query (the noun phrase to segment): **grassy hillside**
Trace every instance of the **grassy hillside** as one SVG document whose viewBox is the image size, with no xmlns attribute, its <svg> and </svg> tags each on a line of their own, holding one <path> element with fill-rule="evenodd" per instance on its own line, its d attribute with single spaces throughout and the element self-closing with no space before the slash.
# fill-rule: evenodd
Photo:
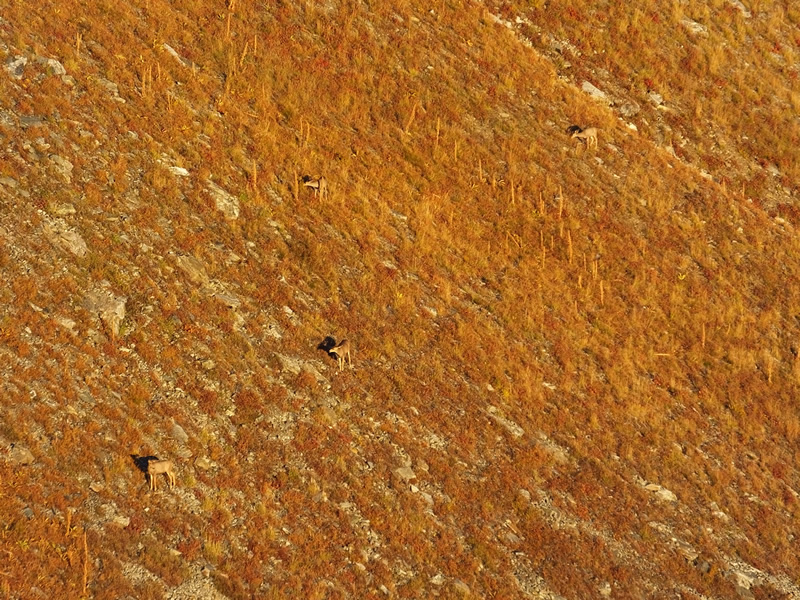
<svg viewBox="0 0 800 600">
<path fill-rule="evenodd" d="M 800 562 L 797 557 L 800 335 L 800 242 L 797 235 L 797 10 L 779 2 L 689 4 L 656 2 L 647 10 L 609 2 L 443 3 L 283 2 L 51 2 L 13 3 L 0 13 L 0 267 L 5 282 L 0 295 L 0 598 L 667 598 L 790 598 L 800 595 Z M 149 492 L 141 456 L 174 460 L 179 485 Z M 328 336 L 353 343 L 353 367 L 341 371 L 320 345 Z M 575 123 L 601 129 L 597 150 L 570 139 L 565 128 Z M 326 177 L 330 193 L 322 198 L 301 184 L 303 175 Z M 608 95 L 600 102 L 582 90 L 586 80 Z"/>
</svg>

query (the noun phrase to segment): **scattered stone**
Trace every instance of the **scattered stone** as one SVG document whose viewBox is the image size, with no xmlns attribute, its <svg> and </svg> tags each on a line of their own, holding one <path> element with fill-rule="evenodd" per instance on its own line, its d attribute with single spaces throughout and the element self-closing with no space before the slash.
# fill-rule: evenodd
<svg viewBox="0 0 800 600">
<path fill-rule="evenodd" d="M 76 210 L 74 205 L 70 203 L 66 203 L 53 206 L 50 208 L 50 212 L 55 215 L 61 217 L 68 216 L 76 214 Z"/>
<path fill-rule="evenodd" d="M 192 282 L 202 285 L 208 285 L 210 280 L 203 264 L 197 259 L 192 256 L 182 255 L 176 259 L 179 268 L 184 271 Z"/>
<path fill-rule="evenodd" d="M 87 293 L 84 303 L 85 308 L 90 312 L 95 313 L 109 330 L 113 336 L 117 336 L 119 333 L 120 326 L 125 317 L 125 305 L 127 301 L 127 297 L 116 297 L 110 291 L 100 288 Z"/>
<path fill-rule="evenodd" d="M 182 177 L 188 177 L 190 174 L 188 170 L 182 167 L 174 166 L 170 166 L 169 169 L 173 174 Z"/>
<path fill-rule="evenodd" d="M 729 3 L 740 11 L 745 18 L 751 18 L 752 14 L 745 6 L 740 0 L 729 0 Z"/>
<path fill-rule="evenodd" d="M 734 585 L 735 589 L 737 593 L 742 600 L 755 600 L 755 596 L 751 590 L 738 585 Z"/>
<path fill-rule="evenodd" d="M 668 502 L 677 502 L 678 500 L 677 496 L 671 491 L 657 484 L 640 481 L 640 484 L 647 490 L 654 493 L 659 499 Z"/>
<path fill-rule="evenodd" d="M 687 18 L 683 18 L 681 22 L 682 25 L 687 28 L 690 32 L 695 34 L 704 36 L 708 36 L 708 28 L 705 26 L 697 22 Z"/>
<path fill-rule="evenodd" d="M 211 359 L 206 359 L 202 364 L 202 365 L 205 370 L 210 371 L 214 369 L 216 365 L 216 363 Z"/>
<path fill-rule="evenodd" d="M 65 68 L 58 60 L 50 58 L 40 56 L 36 58 L 36 62 L 44 66 L 48 73 L 52 75 L 59 76 L 64 76 L 68 74 Z"/>
<path fill-rule="evenodd" d="M 99 76 L 95 78 L 98 83 L 109 92 L 112 94 L 114 100 L 123 103 L 127 101 L 119 95 L 119 88 L 117 84 L 107 79 Z"/>
<path fill-rule="evenodd" d="M 71 228 L 61 219 L 56 218 L 54 219 L 45 219 L 42 224 L 42 228 L 45 235 L 53 244 L 79 257 L 83 257 L 88 252 L 88 248 L 85 242 L 78 232 Z"/>
<path fill-rule="evenodd" d="M 24 128 L 33 127 L 39 127 L 45 125 L 46 121 L 44 117 L 37 115 L 22 115 L 19 119 L 20 126 Z"/>
<path fill-rule="evenodd" d="M 185 444 L 189 441 L 189 437 L 181 425 L 173 421 L 171 432 L 172 437 L 180 443 Z"/>
<path fill-rule="evenodd" d="M 24 516 L 29 520 L 33 519 L 35 514 L 33 510 L 29 507 L 26 507 L 22 512 L 23 516 Z"/>
<path fill-rule="evenodd" d="M 471 592 L 469 587 L 466 583 L 459 579 L 454 579 L 452 583 L 454 590 L 463 596 L 469 596 Z"/>
<path fill-rule="evenodd" d="M 14 56 L 8 58 L 6 62 L 6 69 L 12 77 L 19 80 L 23 77 L 25 67 L 29 60 L 23 56 Z"/>
<path fill-rule="evenodd" d="M 427 506 L 427 511 L 432 511 L 434 504 L 434 500 L 432 495 L 426 492 L 420 492 L 421 497 Z"/>
<path fill-rule="evenodd" d="M 94 491 L 95 493 L 99 493 L 105 489 L 105 485 L 101 482 L 92 482 L 89 486 L 90 490 Z"/>
<path fill-rule="evenodd" d="M 639 104 L 633 101 L 629 101 L 620 106 L 619 111 L 622 116 L 626 118 L 631 118 L 638 114 L 641 110 Z"/>
<path fill-rule="evenodd" d="M 78 324 L 74 321 L 72 319 L 68 319 L 67 317 L 56 316 L 52 318 L 56 323 L 74 335 L 76 334 L 75 328 Z"/>
<path fill-rule="evenodd" d="M 440 573 L 430 579 L 431 583 L 437 586 L 441 586 L 442 585 L 446 582 L 446 578 Z"/>
<path fill-rule="evenodd" d="M 211 460 L 205 457 L 198 457 L 195 461 L 195 466 L 203 470 L 209 470 L 214 466 Z"/>
<path fill-rule="evenodd" d="M 667 502 L 677 502 L 678 500 L 677 496 L 671 491 L 667 489 L 663 488 L 656 492 L 656 496 L 660 499 Z"/>
<path fill-rule="evenodd" d="M 208 190 L 215 202 L 217 209 L 222 212 L 226 219 L 233 220 L 238 218 L 240 210 L 239 202 L 237 198 L 210 180 L 207 180 Z"/>
<path fill-rule="evenodd" d="M 233 294 L 225 292 L 219 292 L 213 294 L 216 298 L 223 302 L 228 308 L 233 309 L 238 309 L 241 305 L 241 301 L 238 297 Z"/>
<path fill-rule="evenodd" d="M 14 189 L 18 188 L 18 182 L 14 179 L 10 177 L 6 176 L 0 176 L 0 185 Z"/>
<path fill-rule="evenodd" d="M 73 164 L 68 160 L 56 154 L 52 154 L 49 158 L 58 174 L 62 177 L 63 181 L 68 184 L 71 182 L 71 176 L 73 168 Z"/>
<path fill-rule="evenodd" d="M 652 90 L 648 92 L 648 97 L 651 102 L 657 107 L 663 104 L 663 96 L 656 92 Z"/>
<path fill-rule="evenodd" d="M 35 458 L 31 451 L 23 446 L 12 444 L 9 450 L 7 460 L 12 464 L 18 466 L 29 465 L 35 462 Z"/>
<path fill-rule="evenodd" d="M 130 518 L 126 516 L 118 515 L 113 518 L 112 523 L 122 528 L 126 528 L 130 523 Z"/>
<path fill-rule="evenodd" d="M 191 68 L 195 65 L 191 61 L 183 57 L 173 48 L 167 43 L 163 43 L 162 47 L 166 52 L 172 56 L 182 65 L 187 68 Z"/>
<path fill-rule="evenodd" d="M 755 582 L 755 578 L 750 574 L 744 572 L 740 570 L 731 570 L 729 573 L 731 578 L 735 585 L 748 590 L 753 586 Z"/>
<path fill-rule="evenodd" d="M 582 84 L 581 89 L 586 93 L 590 95 L 594 100 L 605 103 L 610 103 L 609 99 L 606 93 L 601 90 L 588 81 L 584 81 Z"/>
<path fill-rule="evenodd" d="M 498 414 L 498 409 L 494 406 L 490 406 L 487 410 L 490 418 L 509 432 L 513 437 L 518 438 L 522 437 L 525 432 L 518 424 Z"/>
<path fill-rule="evenodd" d="M 701 574 L 708 574 L 711 570 L 711 565 L 709 561 L 703 560 L 698 557 L 693 562 L 694 566 L 699 570 Z"/>
<path fill-rule="evenodd" d="M 611 597 L 612 588 L 610 582 L 603 582 L 598 588 L 598 592 L 601 597 L 607 598 Z"/>
<path fill-rule="evenodd" d="M 414 471 L 407 466 L 397 468 L 393 471 L 394 475 L 399 479 L 405 482 L 409 481 L 416 478 Z"/>
</svg>

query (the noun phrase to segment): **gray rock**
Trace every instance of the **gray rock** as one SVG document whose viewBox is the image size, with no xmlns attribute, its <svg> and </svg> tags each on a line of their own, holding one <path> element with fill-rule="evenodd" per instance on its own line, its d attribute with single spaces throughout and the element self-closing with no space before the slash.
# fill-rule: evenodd
<svg viewBox="0 0 800 600">
<path fill-rule="evenodd" d="M 740 11 L 745 18 L 751 18 L 752 14 L 745 6 L 740 0 L 729 0 L 729 3 Z"/>
<path fill-rule="evenodd" d="M 197 259 L 188 255 L 181 255 L 176 260 L 179 268 L 187 274 L 192 282 L 205 286 L 208 285 L 210 280 L 203 264 Z"/>
<path fill-rule="evenodd" d="M 606 104 L 610 103 L 609 99 L 606 93 L 601 90 L 589 82 L 585 80 L 582 84 L 581 89 L 588 94 L 594 99 L 600 102 L 606 103 Z"/>
<path fill-rule="evenodd" d="M 19 119 L 20 126 L 24 128 L 33 127 L 39 127 L 45 125 L 46 121 L 44 117 L 37 115 L 22 115 Z"/>
<path fill-rule="evenodd" d="M 174 439 L 183 444 L 185 444 L 189 441 L 189 437 L 181 425 L 173 421 L 171 432 Z"/>
<path fill-rule="evenodd" d="M 6 176 L 2 176 L 0 179 L 0 185 L 14 189 L 18 188 L 18 182 L 14 179 L 10 177 Z"/>
<path fill-rule="evenodd" d="M 697 22 L 687 18 L 683 18 L 680 23 L 685 27 L 692 33 L 704 36 L 708 36 L 708 28 L 705 26 Z"/>
<path fill-rule="evenodd" d="M 703 574 L 708 574 L 711 570 L 711 564 L 706 560 L 695 559 L 694 563 L 695 567 Z"/>
<path fill-rule="evenodd" d="M 620 106 L 619 111 L 622 116 L 626 118 L 630 118 L 634 116 L 640 112 L 640 107 L 637 103 L 633 101 L 629 101 Z"/>
<path fill-rule="evenodd" d="M 217 209 L 224 214 L 225 219 L 233 220 L 238 218 L 240 211 L 240 206 L 237 198 L 225 190 L 214 183 L 210 180 L 207 180 L 208 190 L 216 204 Z"/>
<path fill-rule="evenodd" d="M 517 423 L 498 414 L 498 409 L 494 406 L 490 406 L 487 410 L 491 419 L 508 431 L 513 437 L 518 438 L 522 437 L 525 432 Z"/>
<path fill-rule="evenodd" d="M 31 451 L 23 446 L 12 444 L 8 453 L 8 462 L 15 466 L 29 465 L 35 462 L 35 458 Z"/>
<path fill-rule="evenodd" d="M 195 466 L 200 469 L 205 470 L 209 470 L 214 466 L 211 460 L 205 457 L 198 457 L 195 461 Z"/>
<path fill-rule="evenodd" d="M 665 488 L 656 491 L 656 496 L 663 501 L 668 502 L 677 502 L 678 500 L 677 496 L 671 491 Z"/>
<path fill-rule="evenodd" d="M 58 216 L 62 217 L 64 216 L 68 216 L 76 214 L 76 210 L 74 205 L 70 203 L 66 203 L 53 206 L 49 211 Z"/>
<path fill-rule="evenodd" d="M 656 92 L 651 90 L 648 94 L 648 97 L 655 106 L 659 106 L 663 104 L 663 96 Z"/>
<path fill-rule="evenodd" d="M 42 224 L 42 229 L 46 237 L 55 245 L 79 257 L 83 257 L 87 252 L 88 248 L 85 242 L 78 232 L 71 228 L 61 219 L 45 219 Z"/>
<path fill-rule="evenodd" d="M 12 77 L 19 80 L 23 77 L 25 67 L 29 61 L 25 56 L 17 56 L 9 57 L 6 62 L 6 69 Z"/>
<path fill-rule="evenodd" d="M 467 597 L 470 596 L 471 592 L 469 587 L 466 583 L 459 579 L 454 579 L 452 583 L 454 590 L 463 596 Z"/>
<path fill-rule="evenodd" d="M 36 62 L 42 65 L 47 69 L 50 74 L 58 76 L 64 76 L 68 74 L 65 68 L 58 60 L 39 56 L 36 58 Z"/>
<path fill-rule="evenodd" d="M 49 158 L 58 174 L 61 176 L 65 183 L 69 184 L 71 181 L 71 176 L 73 168 L 73 164 L 68 160 L 56 154 L 52 154 Z"/>
<path fill-rule="evenodd" d="M 394 475 L 399 479 L 403 481 L 409 481 L 416 478 L 414 471 L 407 466 L 397 468 L 393 471 Z"/>
<path fill-rule="evenodd" d="M 111 94 L 114 100 L 123 103 L 127 101 L 119 95 L 119 88 L 117 84 L 109 80 L 102 77 L 96 77 L 96 81 Z"/>
<path fill-rule="evenodd" d="M 228 308 L 233 309 L 238 309 L 241 305 L 241 301 L 238 297 L 231 293 L 225 292 L 218 292 L 213 294 L 216 298 L 225 304 Z"/>
<path fill-rule="evenodd" d="M 130 518 L 126 516 L 118 515 L 113 518 L 112 523 L 122 528 L 126 528 L 130 523 Z"/>
<path fill-rule="evenodd" d="M 86 296 L 84 303 L 85 308 L 91 313 L 95 313 L 114 336 L 118 336 L 121 323 L 125 317 L 125 306 L 127 298 L 114 296 L 111 292 L 105 289 L 98 289 L 89 292 Z"/>
<path fill-rule="evenodd" d="M 34 517 L 34 511 L 29 507 L 25 507 L 27 508 L 23 509 L 22 514 L 29 520 L 33 519 Z"/>
<path fill-rule="evenodd" d="M 187 68 L 191 68 L 195 65 L 191 61 L 182 56 L 172 47 L 168 43 L 163 43 L 162 48 L 182 65 Z"/>
</svg>

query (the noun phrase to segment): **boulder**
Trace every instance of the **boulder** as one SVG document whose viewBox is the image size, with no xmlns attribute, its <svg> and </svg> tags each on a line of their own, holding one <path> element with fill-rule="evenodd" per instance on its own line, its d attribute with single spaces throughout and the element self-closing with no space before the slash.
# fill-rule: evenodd
<svg viewBox="0 0 800 600">
<path fill-rule="evenodd" d="M 44 67 L 48 72 L 50 74 L 58 76 L 64 76 L 68 74 L 65 68 L 59 61 L 55 59 L 39 56 L 36 58 L 36 62 L 44 66 Z"/>
<path fill-rule="evenodd" d="M 83 257 L 87 253 L 88 249 L 87 245 L 83 239 L 77 231 L 70 227 L 61 219 L 45 219 L 42 224 L 42 229 L 45 235 L 54 245 L 79 257 Z"/>
<path fill-rule="evenodd" d="M 237 198 L 208 179 L 208 191 L 215 202 L 217 209 L 221 212 L 226 219 L 233 220 L 238 218 L 240 210 L 239 202 Z"/>
<path fill-rule="evenodd" d="M 25 67 L 29 60 L 23 56 L 10 56 L 6 62 L 6 69 L 13 78 L 20 79 L 23 77 Z"/>
<path fill-rule="evenodd" d="M 120 326 L 125 317 L 125 306 L 127 298 L 114 296 L 110 291 L 101 288 L 87 293 L 84 303 L 85 308 L 90 312 L 96 314 L 108 329 L 114 337 L 119 334 Z"/>
<path fill-rule="evenodd" d="M 71 176 L 74 165 L 67 159 L 57 154 L 52 154 L 49 158 L 55 169 L 65 183 L 69 184 L 71 181 Z"/>
<path fill-rule="evenodd" d="M 399 479 L 403 481 L 409 481 L 416 478 L 414 471 L 409 467 L 405 466 L 394 469 L 393 474 Z"/>
<path fill-rule="evenodd" d="M 29 465 L 35 462 L 35 458 L 31 451 L 23 446 L 12 444 L 8 452 L 8 456 L 7 460 L 13 465 L 20 466 Z"/>
<path fill-rule="evenodd" d="M 610 100 L 606 93 L 601 90 L 589 82 L 585 80 L 582 84 L 581 89 L 592 97 L 593 99 L 606 104 L 610 104 Z"/>
</svg>

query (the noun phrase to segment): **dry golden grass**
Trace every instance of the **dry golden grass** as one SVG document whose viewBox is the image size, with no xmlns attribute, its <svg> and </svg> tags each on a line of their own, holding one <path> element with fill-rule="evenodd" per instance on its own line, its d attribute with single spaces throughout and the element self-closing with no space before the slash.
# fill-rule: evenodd
<svg viewBox="0 0 800 600">
<path fill-rule="evenodd" d="M 0 121 L 9 144 L 0 167 L 29 197 L 1 185 L 0 267 L 8 284 L 0 294 L 0 354 L 3 358 L 0 439 L 31 447 L 38 461 L 27 467 L 0 466 L 0 598 L 38 597 L 159 598 L 191 577 L 195 565 L 212 564 L 214 585 L 231 597 L 345 597 L 432 596 L 520 597 L 519 581 L 534 574 L 565 598 L 593 597 L 603 582 L 611 582 L 615 598 L 641 598 L 682 585 L 712 598 L 735 594 L 721 558 L 736 555 L 765 571 L 797 581 L 800 566 L 788 534 L 797 535 L 798 331 L 796 167 L 796 9 L 755 2 L 750 20 L 723 1 L 705 7 L 660 1 L 648 8 L 581 2 L 423 5 L 415 0 L 365 10 L 360 4 L 148 2 L 16 4 L 4 11 L 0 34 L 10 53 L 30 56 L 21 81 L 0 75 L 1 111 L 45 117 L 45 124 L 23 128 Z M 620 89 L 641 107 L 635 133 L 559 75 Z M 83 306 L 84 293 L 102 282 L 128 299 L 121 333 L 115 341 Z M 177 457 L 180 493 L 150 495 L 130 453 Z M 77 258 L 44 237 L 40 209 L 52 216 L 69 203 L 63 218 L 89 245 L 88 255 Z M 712 572 L 700 574 L 649 523 L 662 522 L 712 560 Z M 317 345 L 327 335 L 355 340 L 354 368 L 341 372 Z M 564 131 L 572 122 L 601 128 L 599 149 L 576 148 Z M 207 188 L 209 178 L 239 200 L 240 218 L 224 220 Z M 674 491 L 680 504 L 661 504 L 634 482 L 640 477 Z M 317 198 L 297 182 L 303 174 L 326 176 L 331 194 Z M 538 505 L 540 492 L 576 526 L 557 528 Z M 75 84 L 48 73 L 32 54 L 58 58 Z M 179 266 L 178 255 L 200 260 L 210 281 L 195 280 Z M 73 162 L 70 182 L 59 179 L 47 157 L 55 153 Z M 394 473 L 407 457 L 417 479 L 405 483 Z M 241 300 L 238 309 L 210 293 L 221 286 Z M 684 17 L 708 26 L 708 36 L 689 33 Z M 185 445 L 171 433 L 173 419 L 190 435 Z M 659 92 L 670 111 L 657 110 L 647 96 Z M 154 578 L 131 577 L 129 564 L 143 566 Z M 520 23 L 512 33 L 490 15 Z M 104 506 L 131 520 L 122 528 Z M 712 502 L 729 516 L 726 524 L 713 515 Z M 553 40 L 578 49 L 555 52 Z"/>
</svg>

